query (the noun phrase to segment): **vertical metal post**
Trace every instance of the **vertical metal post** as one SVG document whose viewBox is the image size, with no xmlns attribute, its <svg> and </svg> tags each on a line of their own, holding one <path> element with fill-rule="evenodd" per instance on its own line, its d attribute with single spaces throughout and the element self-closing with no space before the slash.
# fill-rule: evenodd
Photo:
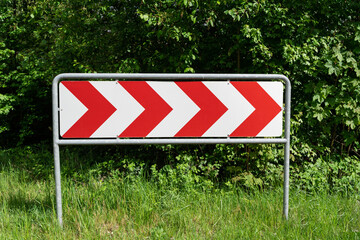
<svg viewBox="0 0 360 240">
<path fill-rule="evenodd" d="M 56 76 L 52 84 L 52 100 L 53 104 L 52 104 L 53 126 L 53 142 L 54 164 L 55 179 L 56 197 L 56 209 L 58 221 L 60 226 L 63 227 L 62 214 L 62 206 L 61 185 L 60 161 L 59 143 L 58 145 L 59 138 L 58 134 L 59 128 L 59 122 L 58 113 L 59 109 L 58 102 L 58 83 L 60 79 L 60 76 Z"/>
<path fill-rule="evenodd" d="M 56 197 L 56 208 L 57 216 L 59 224 L 62 228 L 63 225 L 62 216 L 62 204 L 61 187 L 61 183 L 60 164 L 60 160 L 59 145 L 56 143 L 54 143 L 54 163 L 55 177 Z"/>
<path fill-rule="evenodd" d="M 286 82 L 285 103 L 285 137 L 287 141 L 286 142 L 284 148 L 284 184 L 283 189 L 284 187 L 283 194 L 284 194 L 283 199 L 283 214 L 286 220 L 288 219 L 289 205 L 289 178 L 290 156 L 290 116 L 291 104 L 290 106 L 291 98 L 291 85 L 289 80 L 285 77 L 284 77 Z"/>
</svg>

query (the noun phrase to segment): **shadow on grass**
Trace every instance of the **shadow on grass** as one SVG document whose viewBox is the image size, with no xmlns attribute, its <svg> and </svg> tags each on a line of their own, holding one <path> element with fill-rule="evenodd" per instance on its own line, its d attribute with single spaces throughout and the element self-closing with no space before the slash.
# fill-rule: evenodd
<svg viewBox="0 0 360 240">
<path fill-rule="evenodd" d="M 51 196 L 47 195 L 48 196 L 31 196 L 25 192 L 21 192 L 17 191 L 17 192 L 10 193 L 8 199 L 8 206 L 9 208 L 14 210 L 15 209 L 29 213 L 35 211 L 39 210 L 37 211 L 48 212 L 53 211 L 54 207 L 53 200 L 52 202 Z"/>
</svg>

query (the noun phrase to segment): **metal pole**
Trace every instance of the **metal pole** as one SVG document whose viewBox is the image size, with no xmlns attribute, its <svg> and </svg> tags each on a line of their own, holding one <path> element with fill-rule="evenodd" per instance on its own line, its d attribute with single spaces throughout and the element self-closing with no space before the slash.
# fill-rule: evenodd
<svg viewBox="0 0 360 240">
<path fill-rule="evenodd" d="M 149 144 L 276 144 L 274 143 L 285 144 L 287 141 L 287 139 L 283 138 L 263 139 L 265 138 L 254 139 L 244 138 L 216 138 L 210 139 L 211 138 L 196 139 L 186 138 L 180 139 L 182 138 L 175 139 L 165 138 L 163 139 L 91 139 L 90 141 L 86 139 L 67 139 L 65 140 L 61 139 L 57 141 L 58 145 L 108 145 L 117 144 L 126 145 Z"/>
<path fill-rule="evenodd" d="M 56 76 L 53 81 L 53 84 L 58 84 L 59 81 L 63 79 L 120 79 L 130 79 L 135 81 L 138 80 L 182 80 L 186 81 L 199 80 L 230 80 L 264 80 L 281 79 L 288 83 L 289 79 L 281 74 L 190 74 L 182 73 L 178 74 L 174 73 L 161 74 L 157 73 L 63 73 Z"/>
<path fill-rule="evenodd" d="M 61 184 L 60 161 L 59 143 L 58 145 L 59 138 L 58 133 L 59 129 L 58 110 L 58 83 L 60 79 L 58 75 L 54 80 L 52 84 L 52 98 L 53 106 L 52 104 L 53 110 L 52 108 L 53 122 L 53 142 L 54 164 L 55 179 L 56 195 L 56 209 L 58 220 L 60 226 L 63 227 L 62 214 L 62 207 Z"/>
<path fill-rule="evenodd" d="M 283 214 L 286 220 L 288 220 L 289 204 L 289 181 L 290 153 L 290 121 L 291 99 L 291 85 L 289 80 L 285 77 L 283 77 L 287 79 L 284 79 L 286 83 L 285 102 L 285 137 L 287 140 L 284 147 L 284 184 L 283 189 L 284 187 L 283 194 L 284 194 L 283 199 Z"/>
<path fill-rule="evenodd" d="M 62 216 L 62 204 L 61 187 L 61 183 L 60 164 L 60 160 L 59 145 L 56 143 L 54 143 L 54 162 L 55 178 L 56 198 L 56 208 L 57 216 L 59 224 L 62 228 L 63 225 Z"/>
</svg>

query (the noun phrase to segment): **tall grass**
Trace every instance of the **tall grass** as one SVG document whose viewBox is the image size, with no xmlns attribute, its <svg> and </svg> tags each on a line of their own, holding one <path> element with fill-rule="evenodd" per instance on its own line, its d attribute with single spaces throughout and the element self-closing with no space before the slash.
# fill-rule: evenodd
<svg viewBox="0 0 360 240">
<path fill-rule="evenodd" d="M 64 176 L 62 180 L 64 228 L 58 227 L 55 210 L 55 187 L 52 178 L 41 180 L 31 179 L 25 170 L 17 169 L 8 164 L 2 166 L 0 174 L 0 239 L 360 239 L 360 204 L 358 196 L 348 196 L 321 194 L 309 194 L 299 191 L 291 191 L 289 221 L 284 220 L 282 216 L 282 189 L 254 192 L 245 192 L 239 189 L 217 189 L 210 192 L 195 190 L 180 191 L 175 188 L 163 189 L 156 184 L 141 177 L 130 180 L 115 174 L 105 179 L 91 177 L 87 183 L 80 183 Z"/>
</svg>

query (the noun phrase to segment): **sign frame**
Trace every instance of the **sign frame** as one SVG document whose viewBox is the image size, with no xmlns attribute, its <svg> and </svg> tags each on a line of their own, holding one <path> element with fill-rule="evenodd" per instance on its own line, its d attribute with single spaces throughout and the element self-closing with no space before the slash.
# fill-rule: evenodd
<svg viewBox="0 0 360 240">
<path fill-rule="evenodd" d="M 284 174 L 283 197 L 283 216 L 288 220 L 289 202 L 289 192 L 290 138 L 290 122 L 291 100 L 291 82 L 286 76 L 279 74 L 186 74 L 168 73 L 164 74 L 152 73 L 65 73 L 57 75 L 53 80 L 52 85 L 52 104 L 53 126 L 53 143 L 54 163 L 56 198 L 56 211 L 59 224 L 63 227 L 60 164 L 60 145 L 129 145 L 152 144 L 284 144 Z M 285 113 L 283 129 L 284 131 L 282 138 L 260 138 L 262 137 L 247 138 L 230 137 L 222 138 L 157 138 L 103 139 L 94 138 L 84 139 L 61 139 L 59 131 L 59 82 L 67 80 L 89 80 L 92 79 L 102 79 L 142 81 L 146 80 L 149 81 L 153 80 L 160 81 L 193 81 L 197 80 L 206 81 L 237 81 L 280 80 L 285 83 L 285 105 L 284 109 Z"/>
</svg>

